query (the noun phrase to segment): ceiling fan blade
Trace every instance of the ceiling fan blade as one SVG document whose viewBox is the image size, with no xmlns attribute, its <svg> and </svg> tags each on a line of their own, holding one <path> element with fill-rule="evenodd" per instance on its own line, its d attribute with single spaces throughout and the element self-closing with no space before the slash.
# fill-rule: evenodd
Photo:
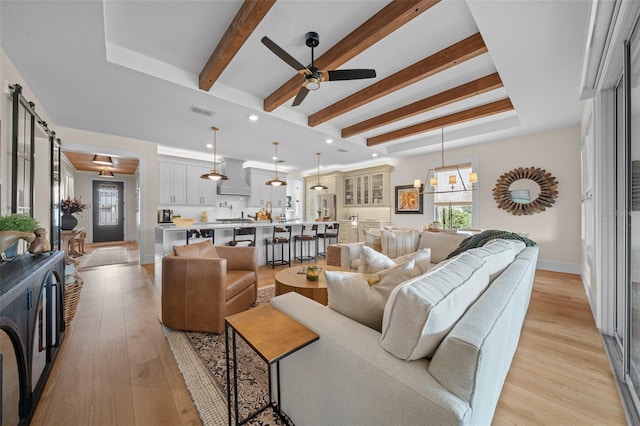
<svg viewBox="0 0 640 426">
<path fill-rule="evenodd" d="M 375 78 L 376 74 L 375 70 L 371 69 L 347 69 L 345 70 L 335 70 L 327 72 L 329 81 L 346 80 L 362 79 L 371 78 Z"/>
<path fill-rule="evenodd" d="M 301 87 L 296 96 L 292 104 L 293 107 L 300 105 L 305 98 L 309 92 L 309 90 L 305 87 Z"/>
<path fill-rule="evenodd" d="M 261 40 L 262 43 L 275 54 L 285 62 L 298 71 L 304 70 L 307 68 L 299 62 L 283 49 L 270 39 L 268 37 L 264 36 Z"/>
</svg>

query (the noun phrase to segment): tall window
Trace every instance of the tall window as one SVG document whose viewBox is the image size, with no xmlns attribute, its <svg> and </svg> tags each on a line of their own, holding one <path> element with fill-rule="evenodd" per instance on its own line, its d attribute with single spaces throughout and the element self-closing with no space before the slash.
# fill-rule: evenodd
<svg viewBox="0 0 640 426">
<path fill-rule="evenodd" d="M 437 168 L 435 170 L 435 176 L 437 180 L 437 184 L 434 188 L 434 199 L 435 217 L 445 229 L 460 228 L 470 228 L 472 225 L 472 219 L 473 197 L 472 185 L 469 181 L 469 176 L 472 171 L 472 167 L 471 163 L 463 163 L 455 165 Z"/>
</svg>

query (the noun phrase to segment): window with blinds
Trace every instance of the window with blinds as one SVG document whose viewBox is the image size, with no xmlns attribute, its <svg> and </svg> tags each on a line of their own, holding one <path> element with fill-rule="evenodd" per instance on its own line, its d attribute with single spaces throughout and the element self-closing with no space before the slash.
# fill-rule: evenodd
<svg viewBox="0 0 640 426">
<path fill-rule="evenodd" d="M 455 206 L 472 205 L 472 197 L 473 193 L 470 189 L 473 187 L 469 181 L 469 175 L 472 171 L 472 167 L 471 163 L 464 163 L 451 166 L 435 168 L 435 176 L 437 179 L 437 185 L 434 189 L 434 202 L 435 206 L 449 206 L 450 204 Z M 455 176 L 457 182 L 452 186 L 450 182 L 450 176 Z M 470 191 L 464 191 L 465 186 Z"/>
</svg>

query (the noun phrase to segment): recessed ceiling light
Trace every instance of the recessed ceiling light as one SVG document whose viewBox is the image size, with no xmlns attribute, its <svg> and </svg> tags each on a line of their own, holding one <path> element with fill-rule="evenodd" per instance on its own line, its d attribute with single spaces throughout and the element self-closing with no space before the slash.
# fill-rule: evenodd
<svg viewBox="0 0 640 426">
<path fill-rule="evenodd" d="M 373 157 L 377 157 L 378 155 L 378 153 L 372 153 L 371 156 Z"/>
<path fill-rule="evenodd" d="M 206 144 L 206 147 L 209 148 L 213 148 L 213 145 L 211 144 Z"/>
<path fill-rule="evenodd" d="M 250 114 L 248 117 L 249 120 L 253 121 L 257 121 L 259 119 L 258 115 L 254 114 Z"/>
<path fill-rule="evenodd" d="M 328 144 L 334 143 L 333 142 L 333 140 L 329 138 L 324 141 Z"/>
</svg>

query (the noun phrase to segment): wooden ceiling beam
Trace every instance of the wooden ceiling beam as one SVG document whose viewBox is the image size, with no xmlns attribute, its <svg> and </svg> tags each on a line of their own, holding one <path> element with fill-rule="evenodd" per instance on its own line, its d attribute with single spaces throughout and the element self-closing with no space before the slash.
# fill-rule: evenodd
<svg viewBox="0 0 640 426">
<path fill-rule="evenodd" d="M 497 72 L 453 88 L 380 115 L 363 121 L 342 129 L 341 136 L 345 138 L 395 122 L 403 119 L 441 107 L 484 93 L 503 87 L 503 84 Z"/>
<path fill-rule="evenodd" d="M 199 78 L 199 88 L 208 92 L 251 34 L 266 15 L 277 0 L 245 0 L 232 21 L 204 67 L 200 73 Z"/>
<path fill-rule="evenodd" d="M 367 139 L 367 146 L 373 146 L 399 139 L 433 130 L 458 124 L 504 112 L 510 111 L 514 109 L 511 101 L 508 97 L 500 100 L 438 118 L 393 131 L 373 137 Z"/>
<path fill-rule="evenodd" d="M 314 61 L 315 67 L 324 70 L 332 70 L 339 67 L 391 33 L 439 2 L 441 0 L 394 0 Z M 263 100 L 264 111 L 271 112 L 295 96 L 299 89 L 302 82 L 301 75 L 297 74 Z"/>
<path fill-rule="evenodd" d="M 478 56 L 488 51 L 480 33 L 477 33 L 450 46 L 359 91 L 313 114 L 308 117 L 308 126 L 313 127 L 380 98 L 447 69 L 467 60 Z"/>
</svg>

